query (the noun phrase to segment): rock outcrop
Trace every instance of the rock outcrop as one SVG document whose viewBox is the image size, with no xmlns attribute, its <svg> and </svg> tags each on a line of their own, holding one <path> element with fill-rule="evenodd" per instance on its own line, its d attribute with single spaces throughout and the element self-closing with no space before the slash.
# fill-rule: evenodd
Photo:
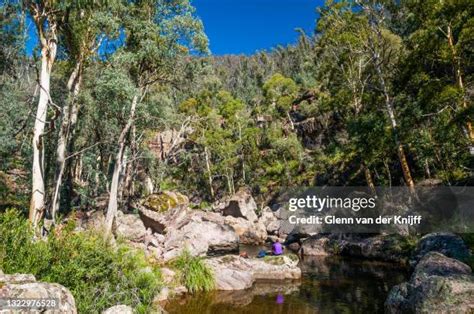
<svg viewBox="0 0 474 314">
<path fill-rule="evenodd" d="M 421 238 L 417 245 L 410 262 L 411 266 L 415 266 L 419 260 L 429 252 L 438 252 L 448 257 L 459 259 L 464 259 L 469 257 L 470 253 L 469 249 L 460 236 L 450 233 L 430 233 Z"/>
<path fill-rule="evenodd" d="M 419 261 L 409 282 L 403 283 L 392 288 L 385 303 L 385 309 L 387 313 L 474 313 L 474 279 L 470 267 L 457 260 L 447 257 L 439 252 L 430 252 Z"/>
<path fill-rule="evenodd" d="M 227 225 L 231 226 L 239 237 L 240 243 L 245 244 L 252 244 L 250 245 L 262 244 L 266 241 L 267 237 L 267 232 L 265 226 L 260 222 L 252 222 L 247 220 L 243 218 L 236 218 L 232 216 L 226 216 L 224 222 Z"/>
<path fill-rule="evenodd" d="M 155 134 L 153 138 L 147 143 L 150 150 L 159 160 L 165 160 L 170 152 L 185 141 L 184 133 L 188 133 L 193 131 L 189 128 L 182 130 L 178 130 L 172 129 L 164 130 Z"/>
<path fill-rule="evenodd" d="M 262 210 L 261 215 L 259 219 L 259 223 L 265 226 L 266 230 L 269 235 L 278 235 L 279 233 L 280 225 L 279 212 L 275 212 L 273 211 L 268 207 L 264 207 Z"/>
<path fill-rule="evenodd" d="M 301 252 L 303 255 L 312 256 L 325 256 L 330 254 L 329 244 L 328 244 L 330 240 L 326 237 L 311 237 L 303 241 L 303 242 L 301 246 Z"/>
<path fill-rule="evenodd" d="M 139 207 L 139 214 L 146 228 L 151 228 L 154 232 L 161 233 L 166 232 L 166 227 L 175 221 L 186 216 L 189 203 L 189 201 L 187 197 L 177 192 L 166 191 L 161 193 L 152 194 L 145 198 Z"/>
<path fill-rule="evenodd" d="M 224 216 L 232 216 L 238 218 L 243 218 L 251 222 L 257 222 L 258 218 L 256 214 L 257 206 L 249 190 L 245 188 L 241 188 L 232 196 L 228 199 L 220 206 L 217 209 L 221 211 Z"/>
<path fill-rule="evenodd" d="M 68 289 L 61 285 L 54 283 L 37 282 L 33 275 L 23 274 L 15 274 L 11 275 L 5 274 L 0 274 L 0 299 L 6 299 L 10 298 L 21 299 L 41 299 L 54 300 L 58 305 L 54 307 L 49 307 L 46 305 L 28 309 L 17 310 L 9 309 L 0 309 L 0 313 L 4 314 L 17 313 L 35 313 L 58 314 L 73 314 L 77 313 L 74 297 Z"/>
<path fill-rule="evenodd" d="M 201 215 L 197 212 L 186 219 L 176 226 L 172 226 L 168 227 L 168 231 L 165 236 L 165 240 L 163 246 L 163 258 L 166 262 L 178 256 L 185 247 L 194 256 L 203 256 L 207 254 L 211 255 L 214 254 L 238 251 L 239 239 L 233 228 L 228 225 L 208 220 L 209 215 Z"/>
<path fill-rule="evenodd" d="M 131 241 L 143 241 L 147 233 L 146 229 L 142 221 L 138 215 L 129 214 L 125 214 L 119 211 L 116 218 L 114 232 L 116 236 L 124 238 Z"/>
<path fill-rule="evenodd" d="M 424 277 L 429 276 L 440 276 L 447 277 L 457 275 L 470 275 L 472 272 L 471 268 L 467 265 L 463 263 L 458 260 L 447 257 L 445 255 L 435 252 L 430 252 L 418 263 L 416 268 L 412 275 L 415 280 L 423 280 Z"/>
<path fill-rule="evenodd" d="M 355 257 L 394 262 L 405 264 L 407 263 L 414 245 L 413 240 L 400 235 L 377 235 L 369 237 L 364 237 L 355 235 L 352 237 L 342 237 L 336 234 L 324 235 L 319 235 L 310 237 L 303 241 L 301 253 L 305 255 L 313 256 L 324 255 L 337 255 Z"/>
<path fill-rule="evenodd" d="M 248 259 L 232 255 L 225 256 L 207 259 L 206 263 L 212 268 L 215 278 L 217 290 L 240 290 L 250 288 L 256 280 L 274 280 L 297 279 L 301 278 L 301 270 L 298 266 L 298 257 L 294 255 L 270 256 L 260 259 Z"/>
</svg>

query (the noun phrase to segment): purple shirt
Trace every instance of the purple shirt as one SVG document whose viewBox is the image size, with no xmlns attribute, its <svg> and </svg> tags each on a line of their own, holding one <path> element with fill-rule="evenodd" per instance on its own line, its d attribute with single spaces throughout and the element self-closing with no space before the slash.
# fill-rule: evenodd
<svg viewBox="0 0 474 314">
<path fill-rule="evenodd" d="M 274 243 L 273 243 L 272 247 L 272 251 L 273 255 L 279 255 L 283 254 L 283 248 L 281 244 L 282 243 L 276 242 Z"/>
</svg>

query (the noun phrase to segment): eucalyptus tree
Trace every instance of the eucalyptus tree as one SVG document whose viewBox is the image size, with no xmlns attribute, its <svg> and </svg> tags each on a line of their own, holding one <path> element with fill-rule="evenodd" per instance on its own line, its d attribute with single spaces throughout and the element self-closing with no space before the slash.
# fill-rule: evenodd
<svg viewBox="0 0 474 314">
<path fill-rule="evenodd" d="M 93 48 L 97 35 L 97 27 L 92 24 L 91 15 L 96 14 L 99 8 L 108 8 L 109 1 L 80 0 L 62 1 L 35 1 L 25 0 L 21 2 L 35 24 L 40 54 L 40 67 L 38 75 L 39 96 L 37 110 L 35 117 L 32 146 L 33 150 L 32 183 L 32 193 L 30 207 L 30 221 L 36 226 L 46 211 L 47 192 L 45 185 L 45 156 L 44 148 L 48 137 L 52 134 L 56 119 L 62 117 L 57 153 L 58 167 L 55 192 L 53 198 L 53 213 L 57 209 L 59 190 L 64 169 L 65 156 L 68 134 L 72 130 L 77 118 L 77 111 L 73 100 L 79 92 L 83 64 Z M 65 48 L 69 59 L 74 66 L 67 85 L 72 100 L 67 102 L 62 108 L 51 99 L 51 77 L 53 66 L 56 60 L 58 50 L 61 46 Z M 48 109 L 52 109 L 54 114 L 50 119 L 48 116 Z M 50 129 L 45 132 L 47 125 Z"/>
<path fill-rule="evenodd" d="M 358 33 L 364 44 L 364 52 L 369 56 L 374 69 L 374 74 L 372 80 L 372 86 L 380 91 L 383 101 L 388 119 L 390 123 L 399 161 L 406 185 L 414 192 L 414 180 L 406 155 L 404 144 L 400 137 L 400 128 L 397 115 L 395 109 L 393 89 L 391 85 L 397 72 L 397 67 L 400 57 L 404 52 L 404 48 L 403 43 L 400 37 L 393 33 L 386 27 L 387 19 L 387 13 L 382 4 L 363 0 L 357 0 L 355 9 L 361 10 L 367 20 L 366 27 L 362 28 Z"/>
<path fill-rule="evenodd" d="M 348 3 L 340 2 L 321 8 L 317 26 L 319 37 L 316 48 L 319 64 L 318 79 L 331 94 L 332 109 L 340 113 L 348 127 L 349 135 L 349 142 L 353 145 L 345 145 L 347 156 L 358 159 L 366 180 L 367 185 L 374 191 L 375 185 L 370 168 L 372 161 L 369 157 L 375 147 L 371 147 L 366 136 L 362 136 L 362 141 L 358 141 L 364 128 L 359 128 L 351 133 L 350 125 L 356 123 L 360 125 L 360 121 L 366 118 L 365 114 L 370 111 L 370 103 L 366 103 L 369 97 L 371 80 L 373 76 L 373 58 L 365 52 L 366 35 L 364 33 L 367 26 L 365 17 L 358 12 L 354 12 Z"/>
<path fill-rule="evenodd" d="M 59 110 L 56 104 L 52 101 L 50 91 L 50 84 L 52 68 L 55 61 L 58 47 L 58 37 L 59 27 L 64 11 L 59 8 L 61 4 L 55 1 L 34 1 L 24 0 L 24 6 L 28 11 L 35 25 L 40 49 L 40 68 L 38 77 L 39 93 L 38 103 L 35 118 L 32 145 L 33 150 L 32 183 L 32 192 L 29 217 L 35 227 L 42 217 L 45 211 L 45 204 L 46 194 L 45 187 L 44 160 L 45 128 L 47 125 L 47 115 L 48 107 L 51 106 L 58 114 Z"/>
<path fill-rule="evenodd" d="M 190 51 L 207 52 L 207 38 L 204 33 L 202 23 L 194 14 L 194 9 L 188 0 L 175 0 L 169 1 L 149 0 L 128 3 L 127 12 L 123 18 L 123 28 L 125 35 L 124 45 L 114 54 L 113 63 L 126 69 L 131 80 L 135 86 L 135 91 L 131 97 L 130 108 L 128 117 L 123 125 L 117 140 L 117 148 L 114 160 L 114 168 L 110 188 L 106 219 L 106 234 L 110 234 L 118 207 L 119 186 L 124 165 L 124 154 L 127 147 L 127 138 L 135 123 L 137 108 L 145 99 L 150 88 L 154 85 L 166 85 L 173 81 L 178 64 Z M 135 140 L 132 136 L 129 141 L 133 145 Z"/>
<path fill-rule="evenodd" d="M 425 82 L 429 82 L 429 88 L 439 96 L 435 99 L 445 99 L 441 107 L 432 108 L 436 111 L 446 111 L 454 113 L 452 119 L 461 122 L 462 130 L 470 145 L 474 145 L 473 111 L 471 86 L 473 61 L 472 62 L 474 35 L 474 4 L 470 0 L 452 1 L 437 1 L 433 0 L 425 1 L 414 0 L 402 2 L 403 8 L 413 13 L 405 18 L 403 22 L 408 25 L 406 42 L 410 48 L 410 53 L 407 57 L 408 73 L 414 77 L 424 75 Z"/>
<path fill-rule="evenodd" d="M 66 196 L 72 193 L 71 171 L 70 169 L 76 125 L 79 111 L 77 99 L 80 91 L 85 66 L 96 59 L 99 49 L 104 41 L 113 40 L 118 34 L 119 23 L 118 18 L 124 7 L 119 1 L 96 1 L 85 2 L 78 1 L 69 7 L 60 28 L 61 32 L 62 45 L 65 50 L 70 70 L 70 74 L 67 83 L 68 98 L 61 111 L 61 120 L 56 151 L 56 168 L 53 193 L 51 203 L 51 215 L 54 221 L 60 205 L 61 188 L 65 172 L 68 176 Z"/>
</svg>

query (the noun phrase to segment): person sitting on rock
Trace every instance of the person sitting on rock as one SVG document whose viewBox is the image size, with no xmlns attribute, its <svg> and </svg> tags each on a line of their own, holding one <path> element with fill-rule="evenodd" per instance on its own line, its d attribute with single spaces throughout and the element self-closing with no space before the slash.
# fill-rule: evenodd
<svg viewBox="0 0 474 314">
<path fill-rule="evenodd" d="M 282 255 L 283 253 L 283 247 L 277 238 L 276 242 L 273 243 L 272 248 L 272 254 L 275 255 Z"/>
</svg>

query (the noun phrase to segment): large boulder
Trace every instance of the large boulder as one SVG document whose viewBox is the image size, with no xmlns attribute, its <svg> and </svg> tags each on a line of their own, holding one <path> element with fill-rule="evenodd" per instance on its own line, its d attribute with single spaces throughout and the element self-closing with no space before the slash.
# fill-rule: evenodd
<svg viewBox="0 0 474 314">
<path fill-rule="evenodd" d="M 455 259 L 449 258 L 442 254 L 437 252 L 430 252 L 421 259 L 416 268 L 412 276 L 414 279 L 421 280 L 427 276 L 440 276 L 447 277 L 457 275 L 470 275 L 472 272 L 471 268 L 467 265 Z"/>
<path fill-rule="evenodd" d="M 242 290 L 250 288 L 253 284 L 255 280 L 251 272 L 243 270 L 236 269 L 232 269 L 220 267 L 221 268 L 214 267 L 214 277 L 217 290 Z"/>
<path fill-rule="evenodd" d="M 252 222 L 247 220 L 243 218 L 236 218 L 232 216 L 226 216 L 224 222 L 226 224 L 232 227 L 235 231 L 239 237 L 240 243 L 245 244 L 249 244 L 253 245 L 262 244 L 267 240 L 267 234 L 265 226 L 259 222 Z"/>
<path fill-rule="evenodd" d="M 154 232 L 161 233 L 165 233 L 168 226 L 184 218 L 188 213 L 188 209 L 189 201 L 187 197 L 177 192 L 172 192 L 167 191 L 159 193 L 152 194 L 143 200 L 139 207 L 139 214 L 146 228 L 151 228 Z"/>
<path fill-rule="evenodd" d="M 22 309 L 21 311 L 9 309 L 0 309 L 0 313 L 5 314 L 22 313 L 71 314 L 77 313 L 75 302 L 74 298 L 69 290 L 63 286 L 55 283 L 51 283 L 37 282 L 33 275 L 21 274 L 16 274 L 10 275 L 2 274 L 0 277 L 0 299 L 5 299 L 9 298 L 18 299 L 45 299 L 54 300 L 59 303 L 54 307 L 40 306 L 33 309 Z"/>
<path fill-rule="evenodd" d="M 430 252 L 419 261 L 409 282 L 403 283 L 392 288 L 385 303 L 386 313 L 470 313 L 474 312 L 474 279 L 472 275 L 470 267 L 457 260 L 448 257 L 436 252 Z"/>
<path fill-rule="evenodd" d="M 189 204 L 189 199 L 184 195 L 178 192 L 168 191 L 162 191 L 164 192 L 152 194 L 148 196 L 142 201 L 142 205 L 146 208 L 153 211 L 158 212 L 164 213 L 171 209 L 178 207 L 187 207 Z"/>
<path fill-rule="evenodd" d="M 464 242 L 461 237 L 452 233 L 430 233 L 421 238 L 417 245 L 410 262 L 414 267 L 418 261 L 429 252 L 438 252 L 446 256 L 462 260 L 468 258 L 470 255 L 470 250 Z"/>
<path fill-rule="evenodd" d="M 270 256 L 260 259 L 248 259 L 233 255 L 225 256 L 207 259 L 206 263 L 210 266 L 213 271 L 217 290 L 240 290 L 250 288 L 256 280 L 274 280 L 297 279 L 301 278 L 301 270 L 298 266 L 298 257 L 294 255 Z"/>
<path fill-rule="evenodd" d="M 278 235 L 280 227 L 280 221 L 278 217 L 278 212 L 274 212 L 268 207 L 264 207 L 262 210 L 261 215 L 259 219 L 259 223 L 260 223 L 264 226 L 265 226 L 267 233 L 271 235 Z"/>
<path fill-rule="evenodd" d="M 184 222 L 175 228 L 169 228 L 165 237 L 163 259 L 167 261 L 177 257 L 185 247 L 194 256 L 203 256 L 207 254 L 211 255 L 226 252 L 233 252 L 238 251 L 239 239 L 233 228 L 227 225 L 209 221 L 199 215 L 193 215 L 188 221 Z"/>
<path fill-rule="evenodd" d="M 414 246 L 414 240 L 410 238 L 397 234 L 392 234 L 388 235 L 378 235 L 357 240 L 354 241 L 348 240 L 342 242 L 342 246 L 338 249 L 341 255 L 356 257 L 361 257 L 371 259 L 395 262 L 406 264 Z"/>
<path fill-rule="evenodd" d="M 249 190 L 245 188 L 240 188 L 234 195 L 228 199 L 218 208 L 224 216 L 232 216 L 238 218 L 244 218 L 251 222 L 257 222 L 258 218 L 256 213 L 257 207 L 256 203 L 251 194 Z"/>
<path fill-rule="evenodd" d="M 146 229 L 142 221 L 139 216 L 131 214 L 125 214 L 119 211 L 116 218 L 115 223 L 115 227 L 114 232 L 116 236 L 124 238 L 133 241 L 143 241 L 147 233 Z"/>
<path fill-rule="evenodd" d="M 303 241 L 302 245 L 301 246 L 301 252 L 303 255 L 312 256 L 325 256 L 331 254 L 328 250 L 328 246 L 329 240 L 327 237 L 310 237 Z"/>
</svg>

